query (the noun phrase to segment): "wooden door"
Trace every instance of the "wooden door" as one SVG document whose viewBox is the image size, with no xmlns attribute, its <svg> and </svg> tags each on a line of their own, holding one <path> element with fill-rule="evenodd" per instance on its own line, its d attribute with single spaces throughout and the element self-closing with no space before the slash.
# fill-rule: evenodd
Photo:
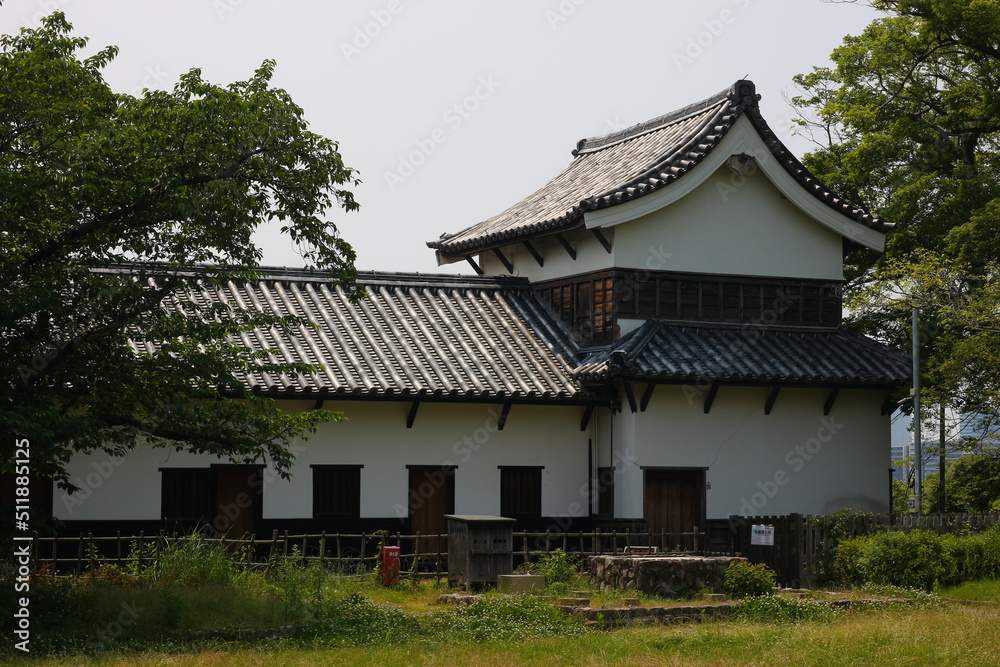
<svg viewBox="0 0 1000 667">
<path fill-rule="evenodd" d="M 261 517 L 261 500 L 262 484 L 261 469 L 257 466 L 232 465 L 213 466 L 215 489 L 215 516 L 213 520 L 213 527 L 216 533 L 232 539 L 239 539 L 254 534 L 256 522 Z"/>
<path fill-rule="evenodd" d="M 446 514 L 453 514 L 455 493 L 454 480 L 454 468 L 443 466 L 409 466 L 409 511 L 411 530 L 414 534 L 437 536 L 446 534 L 447 528 Z M 446 550 L 446 543 L 438 537 L 421 537 L 417 542 L 417 554 L 435 554 Z"/>
<path fill-rule="evenodd" d="M 694 537 L 679 534 L 694 532 L 696 526 L 700 532 L 704 530 L 705 522 L 704 470 L 676 469 L 646 469 L 645 474 L 644 501 L 644 514 L 648 532 L 661 534 L 651 537 L 651 543 L 663 550 L 675 550 L 679 544 L 685 551 L 695 549 Z"/>
</svg>

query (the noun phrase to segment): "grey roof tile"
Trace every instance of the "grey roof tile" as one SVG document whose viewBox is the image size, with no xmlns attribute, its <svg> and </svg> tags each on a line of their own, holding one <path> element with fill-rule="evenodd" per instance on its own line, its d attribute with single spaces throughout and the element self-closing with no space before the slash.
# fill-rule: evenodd
<svg viewBox="0 0 1000 667">
<path fill-rule="evenodd" d="M 499 214 L 461 231 L 427 242 L 428 246 L 447 256 L 459 256 L 580 227 L 585 213 L 623 203 L 656 191 L 681 177 L 709 155 L 740 116 L 746 115 L 782 167 L 802 186 L 826 205 L 858 223 L 885 232 L 894 226 L 844 200 L 820 183 L 781 142 L 760 114 L 755 86 L 750 80 L 739 80 L 730 87 L 698 103 L 609 135 L 581 140 L 573 152 L 574 160 L 542 188 Z"/>
<path fill-rule="evenodd" d="M 203 285 L 192 270 L 186 294 L 201 303 L 227 303 L 277 314 L 305 317 L 318 324 L 318 328 L 300 326 L 294 336 L 282 335 L 273 329 L 257 329 L 242 335 L 239 341 L 250 350 L 274 350 L 270 360 L 279 363 L 305 363 L 320 366 L 316 372 L 299 376 L 252 371 L 244 380 L 251 391 L 285 397 L 443 398 L 581 403 L 594 403 L 600 397 L 573 378 L 574 350 L 566 332 L 535 299 L 526 280 L 409 274 L 361 273 L 357 282 L 368 294 L 354 304 L 331 278 L 309 272 L 271 269 L 265 277 L 250 284 L 229 283 L 214 289 Z M 173 311 L 182 307 L 179 300 L 168 300 L 166 307 Z M 152 351 L 152 343 L 134 343 L 138 350 Z"/>
<path fill-rule="evenodd" d="M 616 378 L 673 382 L 707 382 L 762 384 L 894 387 L 909 382 L 912 364 L 910 356 L 842 327 L 832 330 L 797 330 L 743 326 L 701 326 L 673 325 L 651 320 L 609 349 L 596 352 L 583 359 L 576 369 L 576 377 L 584 383 L 604 382 Z"/>
</svg>

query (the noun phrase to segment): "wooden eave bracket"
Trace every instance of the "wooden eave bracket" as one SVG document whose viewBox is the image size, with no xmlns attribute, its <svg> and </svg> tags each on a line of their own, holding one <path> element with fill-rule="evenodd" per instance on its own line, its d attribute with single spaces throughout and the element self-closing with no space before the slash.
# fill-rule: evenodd
<svg viewBox="0 0 1000 667">
<path fill-rule="evenodd" d="M 840 390 L 839 388 L 833 388 L 829 394 L 824 405 L 823 412 L 824 416 L 828 416 L 832 410 L 834 404 L 839 394 Z"/>
<path fill-rule="evenodd" d="M 317 399 L 314 405 L 314 410 L 319 410 L 323 408 L 326 399 L 320 398 L 318 399 Z"/>
<path fill-rule="evenodd" d="M 511 409 L 512 403 L 508 402 L 504 403 L 500 414 L 497 420 L 497 426 L 499 432 L 503 430 Z"/>
<path fill-rule="evenodd" d="M 544 259 L 531 242 L 526 240 L 522 242 L 524 246 L 529 253 L 535 260 L 540 267 L 544 267 Z"/>
<path fill-rule="evenodd" d="M 604 248 L 609 255 L 612 251 L 612 245 L 610 241 L 602 233 L 599 228 L 593 227 L 591 231 Z"/>
<path fill-rule="evenodd" d="M 623 382 L 623 387 L 630 409 L 633 414 L 637 412 L 638 409 L 635 396 L 632 387 L 631 383 L 627 382 Z"/>
<path fill-rule="evenodd" d="M 770 415 L 777 398 L 780 391 L 780 387 L 775 385 L 771 390 L 767 399 L 765 403 L 764 410 L 764 415 Z"/>
<path fill-rule="evenodd" d="M 586 407 L 583 417 L 580 424 L 580 431 L 582 432 L 586 431 L 592 418 L 594 411 L 594 406 L 591 405 Z"/>
<path fill-rule="evenodd" d="M 499 248 L 493 248 L 492 251 L 495 255 L 501 262 L 510 274 L 513 275 L 514 273 L 514 268 L 513 264 L 503 253 Z"/>
<path fill-rule="evenodd" d="M 705 400 L 704 405 L 704 414 L 709 414 L 719 389 L 719 385 L 714 383 L 713 383 L 710 388 Z"/>
<path fill-rule="evenodd" d="M 882 403 L 881 408 L 881 414 L 891 416 L 900 405 L 892 400 L 893 393 L 889 392 Z"/>
<path fill-rule="evenodd" d="M 408 429 L 412 429 L 415 419 L 420 403 L 419 401 L 412 402 L 407 418 L 406 425 Z"/>
<path fill-rule="evenodd" d="M 471 266 L 477 275 L 481 276 L 485 274 L 484 270 L 483 270 L 471 255 L 466 255 L 465 258 L 466 260 Z"/>
<path fill-rule="evenodd" d="M 568 253 L 572 260 L 576 260 L 577 256 L 576 252 L 562 233 L 557 233 L 555 236 L 557 240 L 567 253 Z"/>
<path fill-rule="evenodd" d="M 648 406 L 653 394 L 654 390 L 656 386 L 654 383 L 649 383 L 646 388 L 641 399 L 640 404 L 640 411 L 645 412 Z"/>
</svg>

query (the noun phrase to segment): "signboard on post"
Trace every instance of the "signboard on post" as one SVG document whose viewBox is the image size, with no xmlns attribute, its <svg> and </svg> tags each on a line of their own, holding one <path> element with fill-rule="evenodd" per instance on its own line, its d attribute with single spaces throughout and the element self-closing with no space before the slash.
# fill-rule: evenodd
<svg viewBox="0 0 1000 667">
<path fill-rule="evenodd" d="M 774 546 L 774 525 L 751 525 L 751 545 Z"/>
</svg>

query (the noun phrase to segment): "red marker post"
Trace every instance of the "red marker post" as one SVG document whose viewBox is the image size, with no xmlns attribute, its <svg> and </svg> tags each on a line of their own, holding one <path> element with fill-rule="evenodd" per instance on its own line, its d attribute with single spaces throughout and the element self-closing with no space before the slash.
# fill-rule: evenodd
<svg viewBox="0 0 1000 667">
<path fill-rule="evenodd" d="M 392 586 L 398 583 L 400 570 L 400 547 L 396 546 L 382 546 L 382 583 L 386 586 Z"/>
</svg>

